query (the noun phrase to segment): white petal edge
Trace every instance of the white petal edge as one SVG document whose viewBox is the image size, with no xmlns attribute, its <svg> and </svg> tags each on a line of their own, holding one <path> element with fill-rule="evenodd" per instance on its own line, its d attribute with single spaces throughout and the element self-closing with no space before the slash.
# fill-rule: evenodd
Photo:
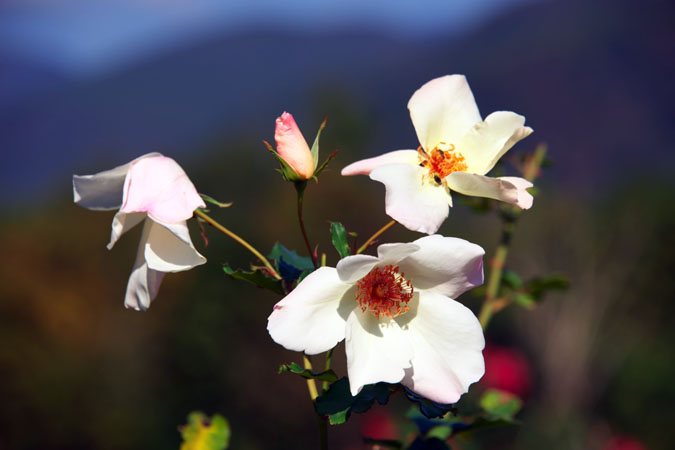
<svg viewBox="0 0 675 450">
<path fill-rule="evenodd" d="M 490 198 L 502 201 L 516 205 L 524 209 L 530 207 L 532 203 L 529 198 L 530 194 L 525 189 L 531 186 L 526 186 L 527 181 L 521 178 L 517 186 L 510 180 L 517 177 L 495 178 L 473 174 L 465 172 L 454 172 L 444 178 L 451 190 L 456 191 L 465 195 Z"/>
<path fill-rule="evenodd" d="M 158 271 L 149 268 L 144 255 L 144 243 L 149 235 L 151 226 L 151 221 L 145 221 L 141 238 L 141 242 L 138 248 L 136 259 L 127 286 L 124 304 L 126 308 L 130 308 L 139 311 L 144 311 L 148 309 L 151 303 L 157 295 L 163 278 L 166 273 Z"/>
<path fill-rule="evenodd" d="M 148 264 L 149 268 L 164 272 L 176 272 L 188 270 L 194 267 L 206 263 L 206 258 L 199 253 L 194 247 L 190 238 L 186 221 L 169 224 L 157 222 L 149 218 L 146 223 L 150 228 L 146 241 L 141 241 L 141 245 L 145 246 L 145 258 Z"/>
<path fill-rule="evenodd" d="M 452 199 L 443 186 L 438 186 L 423 178 L 429 172 L 420 167 L 400 164 L 391 164 L 377 168 L 370 173 L 370 178 L 384 184 L 386 189 L 385 202 L 385 208 L 387 214 L 410 230 L 431 234 L 435 233 L 448 215 Z"/>
<path fill-rule="evenodd" d="M 268 319 L 267 330 L 274 341 L 287 349 L 295 351 L 302 351 L 311 355 L 327 351 L 345 338 L 346 319 L 350 313 L 357 305 L 352 284 L 342 282 L 338 277 L 336 269 L 328 267 L 321 267 L 309 275 L 290 293 L 275 305 L 273 311 Z"/>
<path fill-rule="evenodd" d="M 470 310 L 456 301 L 431 291 L 421 291 L 417 302 L 411 301 L 411 310 L 400 318 L 402 319 L 409 315 L 413 316 L 407 324 L 406 335 L 409 339 L 413 348 L 412 369 L 406 371 L 406 375 L 402 383 L 417 393 L 433 401 L 445 404 L 456 403 L 462 395 L 468 391 L 469 385 L 477 381 L 483 376 L 485 369 L 482 351 L 485 345 L 482 329 L 478 320 Z"/>
<path fill-rule="evenodd" d="M 473 126 L 456 145 L 457 150 L 465 157 L 468 172 L 484 175 L 490 171 L 496 163 L 515 143 L 531 134 L 533 130 L 528 127 L 524 127 L 525 117 L 509 111 L 498 111 L 489 115 L 485 120 Z"/>
<path fill-rule="evenodd" d="M 431 290 L 451 298 L 456 298 L 464 292 L 483 283 L 483 257 L 485 253 L 484 248 L 463 239 L 438 235 L 422 237 L 413 242 L 420 249 L 399 263 L 400 270 L 405 273 L 405 277 L 411 281 L 415 289 L 424 290 Z"/>
<path fill-rule="evenodd" d="M 137 158 L 132 161 L 109 170 L 104 171 L 91 175 L 73 175 L 73 195 L 75 203 L 85 208 L 95 210 L 106 210 L 117 209 L 122 205 L 123 199 L 123 189 L 126 175 L 131 164 L 141 159 L 156 156 L 162 156 L 158 153 L 148 153 Z"/>
<path fill-rule="evenodd" d="M 336 267 L 338 275 L 341 281 L 349 283 L 353 283 L 365 276 L 369 272 L 381 261 L 377 258 L 370 255 L 359 255 L 347 256 L 339 261 Z"/>
<path fill-rule="evenodd" d="M 380 259 L 381 264 L 390 264 L 394 265 L 398 264 L 401 260 L 418 251 L 420 247 L 413 243 L 386 243 L 378 246 L 377 250 L 379 261 Z"/>
<path fill-rule="evenodd" d="M 361 175 L 368 175 L 376 168 L 386 164 L 407 164 L 416 165 L 419 163 L 418 158 L 418 154 L 416 150 L 397 150 L 375 157 L 357 161 L 343 168 L 340 174 L 344 176 Z"/>
<path fill-rule="evenodd" d="M 110 251 L 121 236 L 132 228 L 143 221 L 147 217 L 145 213 L 125 213 L 118 211 L 113 218 L 112 228 L 110 241 L 107 245 L 107 249 Z"/>
<path fill-rule="evenodd" d="M 394 320 L 386 318 L 378 319 L 370 312 L 364 312 L 357 308 L 349 316 L 347 320 L 345 347 L 349 382 L 352 395 L 358 394 L 364 385 L 380 382 L 395 383 L 401 381 L 405 374 L 405 369 L 410 368 L 410 360 L 413 354 L 407 335 Z"/>
<path fill-rule="evenodd" d="M 474 125 L 482 120 L 473 95 L 464 75 L 447 75 L 430 81 L 425 84 L 414 93 L 408 103 L 411 118 L 420 143 L 428 152 L 443 142 L 450 144 L 456 144 Z"/>
</svg>

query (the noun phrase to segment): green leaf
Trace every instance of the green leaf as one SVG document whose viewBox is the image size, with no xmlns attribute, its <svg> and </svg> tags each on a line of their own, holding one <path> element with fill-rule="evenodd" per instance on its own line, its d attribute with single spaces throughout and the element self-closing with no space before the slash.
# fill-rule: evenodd
<svg viewBox="0 0 675 450">
<path fill-rule="evenodd" d="M 179 428 L 183 441 L 179 450 L 223 450 L 228 448 L 230 437 L 230 429 L 228 421 L 222 416 L 217 414 L 210 418 L 201 412 L 193 412 L 188 415 L 188 423 Z"/>
<path fill-rule="evenodd" d="M 480 407 L 492 418 L 509 420 L 512 419 L 522 407 L 522 401 L 516 396 L 508 392 L 495 389 L 487 389 L 479 400 Z"/>
<path fill-rule="evenodd" d="M 436 438 L 440 440 L 444 441 L 449 438 L 452 434 L 453 430 L 451 425 L 447 424 L 442 424 L 433 427 L 425 434 L 425 439 Z"/>
<path fill-rule="evenodd" d="M 301 376 L 307 379 L 314 379 L 322 381 L 334 382 L 338 379 L 335 373 L 331 370 L 326 371 L 322 372 L 313 372 L 303 368 L 296 363 L 292 363 L 286 364 L 280 366 L 278 370 L 279 374 L 287 372 L 296 374 Z"/>
<path fill-rule="evenodd" d="M 534 297 L 528 294 L 524 293 L 516 293 L 514 297 L 515 302 L 521 306 L 527 309 L 532 309 L 536 306 L 537 302 Z"/>
<path fill-rule="evenodd" d="M 345 227 L 339 222 L 331 222 L 331 239 L 334 246 L 341 258 L 343 258 L 350 255 L 350 251 L 347 234 Z"/>
<path fill-rule="evenodd" d="M 277 241 L 268 255 L 268 258 L 276 260 L 282 259 L 286 263 L 298 269 L 305 270 L 313 270 L 314 266 L 310 257 L 299 256 L 296 252 L 288 249 Z"/>
<path fill-rule="evenodd" d="M 505 285 L 513 289 L 519 289 L 523 284 L 522 280 L 516 272 L 507 269 L 503 271 L 502 280 Z"/>
<path fill-rule="evenodd" d="M 334 425 L 344 423 L 352 412 L 361 413 L 367 411 L 373 404 L 376 399 L 379 404 L 384 404 L 388 401 L 392 386 L 386 383 L 380 383 L 364 386 L 362 390 L 355 396 L 351 395 L 348 378 L 344 377 L 333 383 L 326 392 L 315 400 L 315 408 L 318 414 L 324 416 L 328 416 L 330 423 Z"/>
<path fill-rule="evenodd" d="M 321 124 L 318 131 L 315 139 L 312 146 L 311 151 L 312 156 L 313 158 L 314 166 L 315 170 L 318 164 L 319 154 L 319 140 L 321 133 L 325 127 L 327 122 L 327 118 L 325 118 Z"/>
<path fill-rule="evenodd" d="M 269 277 L 260 267 L 252 271 L 246 271 L 239 269 L 235 270 L 230 267 L 229 264 L 223 264 L 223 271 L 229 276 L 235 279 L 246 281 L 259 287 L 267 289 L 284 296 L 284 290 L 280 280 Z"/>
<path fill-rule="evenodd" d="M 566 276 L 559 274 L 555 274 L 546 276 L 533 278 L 526 283 L 523 289 L 530 294 L 536 301 L 540 301 L 547 292 L 551 290 L 567 290 L 569 287 L 569 281 Z"/>
<path fill-rule="evenodd" d="M 203 194 L 199 194 L 203 200 L 207 203 L 213 204 L 214 205 L 220 208 L 225 208 L 229 207 L 234 203 L 232 202 L 226 202 L 228 203 L 218 201 L 211 197 L 207 195 Z"/>
</svg>

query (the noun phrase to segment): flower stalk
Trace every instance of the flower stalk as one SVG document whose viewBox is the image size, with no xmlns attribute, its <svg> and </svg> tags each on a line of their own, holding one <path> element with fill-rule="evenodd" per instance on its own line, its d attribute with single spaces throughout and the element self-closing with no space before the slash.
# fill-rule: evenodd
<svg viewBox="0 0 675 450">
<path fill-rule="evenodd" d="M 306 246 L 310 256 L 315 269 L 318 268 L 317 258 L 315 255 L 311 245 L 309 241 L 308 237 L 304 223 L 303 216 L 303 205 L 304 191 L 307 184 L 305 180 L 300 182 L 296 182 L 295 186 L 297 194 L 297 210 L 299 223 L 302 235 Z"/>
<path fill-rule="evenodd" d="M 366 250 L 373 242 L 376 239 L 382 234 L 397 223 L 397 220 L 392 220 L 389 222 L 370 237 L 356 252 L 356 254 L 359 254 Z"/>
<path fill-rule="evenodd" d="M 281 277 L 276 270 L 271 264 L 267 258 L 246 241 L 242 238 L 219 223 L 208 215 L 203 211 L 199 209 L 196 209 L 194 214 L 234 240 L 244 247 L 260 260 L 269 271 L 274 278 L 279 280 Z"/>
<path fill-rule="evenodd" d="M 487 284 L 485 299 L 479 315 L 479 320 L 484 331 L 495 313 L 507 306 L 508 302 L 498 296 L 501 285 L 503 271 L 517 220 L 522 210 L 517 207 L 506 207 L 502 215 L 503 227 L 499 245 L 496 250 L 495 255 L 491 263 L 491 269 Z M 523 174 L 525 179 L 531 182 L 537 177 L 542 164 L 545 158 L 547 149 L 545 145 L 539 145 L 531 156 L 526 161 L 523 170 Z"/>
</svg>

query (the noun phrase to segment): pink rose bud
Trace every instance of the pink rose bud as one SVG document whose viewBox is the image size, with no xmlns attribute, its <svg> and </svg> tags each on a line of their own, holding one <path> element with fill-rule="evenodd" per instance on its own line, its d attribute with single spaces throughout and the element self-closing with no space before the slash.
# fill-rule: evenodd
<svg viewBox="0 0 675 450">
<path fill-rule="evenodd" d="M 276 119 L 275 139 L 277 146 L 276 151 L 297 174 L 304 179 L 309 179 L 313 175 L 315 167 L 313 157 L 310 149 L 291 114 L 284 112 L 280 117 Z"/>
</svg>

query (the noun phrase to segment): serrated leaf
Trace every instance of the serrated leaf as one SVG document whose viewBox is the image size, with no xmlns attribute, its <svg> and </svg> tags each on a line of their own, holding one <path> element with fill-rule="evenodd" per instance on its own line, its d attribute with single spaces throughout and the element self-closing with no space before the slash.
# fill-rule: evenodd
<svg viewBox="0 0 675 450">
<path fill-rule="evenodd" d="M 267 289 L 284 296 L 284 290 L 280 280 L 268 277 L 262 270 L 246 271 L 240 269 L 234 270 L 227 264 L 223 264 L 223 270 L 225 274 L 235 279 L 242 280 L 253 284 L 259 287 Z"/>
<path fill-rule="evenodd" d="M 347 234 L 345 227 L 339 222 L 331 222 L 331 238 L 333 245 L 337 251 L 341 258 L 343 258 L 350 255 L 350 251 Z"/>
<path fill-rule="evenodd" d="M 324 416 L 328 416 L 331 424 L 344 423 L 352 412 L 361 413 L 367 411 L 377 399 L 378 404 L 383 404 L 387 403 L 391 389 L 391 385 L 384 383 L 380 383 L 364 386 L 362 390 L 355 396 L 351 395 L 348 378 L 344 377 L 331 384 L 330 389 L 315 400 L 315 408 L 318 414 Z"/>
<path fill-rule="evenodd" d="M 322 381 L 334 382 L 338 379 L 335 373 L 331 370 L 326 371 L 322 372 L 314 372 L 303 368 L 296 363 L 291 363 L 279 366 L 278 373 L 283 373 L 287 372 L 299 375 L 307 379 L 314 379 Z"/>
<path fill-rule="evenodd" d="M 221 202 L 207 195 L 203 194 L 199 194 L 203 200 L 207 203 L 213 204 L 214 205 L 220 208 L 226 208 L 232 206 L 233 202 Z"/>
<path fill-rule="evenodd" d="M 229 424 L 225 418 L 220 415 L 216 414 L 210 418 L 201 412 L 193 412 L 188 415 L 188 423 L 179 428 L 183 441 L 179 450 L 223 450 L 228 448 L 230 437 L 230 429 Z"/>
<path fill-rule="evenodd" d="M 319 156 L 319 141 L 321 133 L 325 127 L 327 122 L 327 117 L 322 122 L 320 126 L 312 146 L 311 149 L 311 153 L 313 158 L 314 168 L 316 168 L 318 164 Z"/>
<path fill-rule="evenodd" d="M 489 389 L 484 392 L 479 401 L 481 408 L 493 418 L 512 419 L 522 407 L 522 401 L 516 396 L 508 392 L 495 389 Z"/>
</svg>

